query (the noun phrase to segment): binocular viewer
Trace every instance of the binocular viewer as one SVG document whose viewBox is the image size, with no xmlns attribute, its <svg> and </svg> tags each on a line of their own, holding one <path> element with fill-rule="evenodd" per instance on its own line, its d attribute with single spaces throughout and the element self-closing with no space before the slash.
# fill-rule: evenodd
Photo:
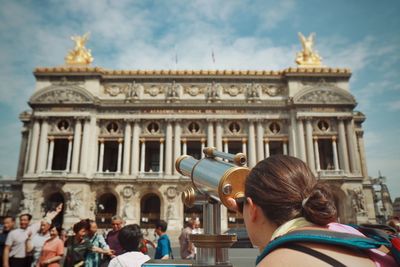
<svg viewBox="0 0 400 267">
<path fill-rule="evenodd" d="M 251 169 L 244 166 L 246 163 L 246 157 L 243 153 L 231 154 L 219 151 L 212 147 L 207 147 L 202 151 L 205 155 L 204 159 L 199 160 L 187 155 L 183 155 L 177 159 L 175 165 L 177 171 L 181 174 L 191 178 L 193 186 L 186 189 L 182 195 L 182 199 L 185 205 L 190 207 L 196 204 L 202 204 L 206 201 L 208 197 L 217 201 L 228 207 L 227 200 L 230 198 L 237 199 L 244 196 L 244 188 L 245 180 Z"/>
</svg>

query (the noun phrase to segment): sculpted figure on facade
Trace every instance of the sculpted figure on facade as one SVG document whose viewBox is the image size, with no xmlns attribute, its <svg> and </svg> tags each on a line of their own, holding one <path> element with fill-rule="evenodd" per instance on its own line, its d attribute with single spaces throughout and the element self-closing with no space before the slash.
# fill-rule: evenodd
<svg viewBox="0 0 400 267">
<path fill-rule="evenodd" d="M 179 84 L 175 83 L 175 81 L 173 81 L 173 83 L 167 86 L 166 91 L 166 96 L 167 102 L 171 101 L 175 101 L 179 99 L 179 97 L 181 90 L 182 86 Z"/>
<path fill-rule="evenodd" d="M 35 201 L 34 196 L 34 192 L 32 191 L 27 191 L 23 193 L 24 198 L 22 202 L 22 211 L 25 213 L 33 214 Z"/>
<path fill-rule="evenodd" d="M 220 100 L 220 94 L 222 87 L 220 84 L 215 84 L 217 83 L 213 82 L 207 87 L 207 101 L 210 102 L 219 102 Z"/>
<path fill-rule="evenodd" d="M 321 58 L 315 50 L 314 52 L 315 33 L 311 33 L 308 37 L 306 37 L 301 33 L 299 31 L 298 35 L 303 49 L 302 51 L 297 53 L 296 62 L 299 66 L 320 66 L 321 64 Z"/>
<path fill-rule="evenodd" d="M 65 62 L 69 65 L 87 65 L 91 63 L 92 63 L 93 59 L 90 49 L 86 49 L 85 45 L 89 38 L 89 33 L 86 33 L 82 36 L 72 36 L 71 39 L 75 42 L 75 46 L 73 50 L 71 50 L 65 58 Z"/>
<path fill-rule="evenodd" d="M 249 102 L 259 100 L 261 88 L 261 85 L 259 84 L 251 83 L 246 86 L 247 92 L 247 98 Z"/>
<path fill-rule="evenodd" d="M 80 216 L 80 210 L 82 206 L 82 201 L 81 197 L 82 189 L 78 188 L 73 189 L 69 190 L 69 199 L 67 203 L 67 209 L 66 211 L 68 215 L 76 216 Z"/>
<path fill-rule="evenodd" d="M 351 196 L 351 201 L 352 207 L 356 214 L 359 215 L 366 213 L 364 196 L 363 195 L 362 189 L 358 188 L 356 188 L 349 191 Z"/>
<path fill-rule="evenodd" d="M 124 91 L 125 93 L 126 99 L 127 101 L 134 100 L 138 99 L 139 97 L 139 92 L 143 90 L 143 86 L 139 84 L 136 84 L 135 80 L 134 82 L 133 82 L 127 86 L 126 86 Z"/>
</svg>

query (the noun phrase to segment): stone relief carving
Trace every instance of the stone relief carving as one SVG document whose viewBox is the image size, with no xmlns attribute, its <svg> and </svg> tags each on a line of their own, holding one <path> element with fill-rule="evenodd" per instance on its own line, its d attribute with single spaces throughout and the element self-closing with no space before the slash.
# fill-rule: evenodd
<svg viewBox="0 0 400 267">
<path fill-rule="evenodd" d="M 169 204 L 171 205 L 168 205 L 167 209 L 167 213 L 166 216 L 168 220 L 173 219 L 175 219 L 176 216 L 175 215 L 174 209 L 173 205 Z"/>
<path fill-rule="evenodd" d="M 143 86 L 140 84 L 136 84 L 136 82 L 134 82 L 128 85 L 124 88 L 124 92 L 125 96 L 128 101 L 131 100 L 135 100 L 139 98 L 139 93 L 143 91 Z"/>
<path fill-rule="evenodd" d="M 164 93 L 164 89 L 163 88 L 156 85 L 154 85 L 150 86 L 151 87 L 145 89 L 145 93 L 150 95 L 151 96 L 155 97 L 156 96 L 159 94 L 160 94 Z"/>
<path fill-rule="evenodd" d="M 247 84 L 246 87 L 246 92 L 248 101 L 254 101 L 259 99 L 260 93 L 262 89 L 261 85 L 252 83 L 253 84 Z"/>
<path fill-rule="evenodd" d="M 231 96 L 236 96 L 244 92 L 244 88 L 243 87 L 239 87 L 235 85 L 232 85 L 226 88 L 224 88 L 224 93 L 226 93 L 230 95 Z"/>
<path fill-rule="evenodd" d="M 61 86 L 66 86 L 70 85 L 68 86 L 75 85 L 81 85 L 85 83 L 82 81 L 71 81 L 67 79 L 68 78 L 64 76 L 59 80 L 50 82 L 54 85 Z"/>
<path fill-rule="evenodd" d="M 110 85 L 105 85 L 104 87 L 105 93 L 109 94 L 110 96 L 114 96 L 114 97 L 121 93 L 122 93 L 123 89 L 120 85 L 116 85 L 112 84 Z"/>
<path fill-rule="evenodd" d="M 281 86 L 273 85 L 267 85 L 267 86 L 263 88 L 263 93 L 268 94 L 268 95 L 273 97 L 278 95 L 282 93 L 283 89 Z"/>
<path fill-rule="evenodd" d="M 34 100 L 33 102 L 38 103 L 84 103 L 91 102 L 91 99 L 90 99 L 86 96 L 72 89 L 68 88 L 61 88 L 53 90 L 52 90 L 48 92 L 44 93 Z"/>
<path fill-rule="evenodd" d="M 363 194 L 362 189 L 358 188 L 354 188 L 356 189 L 348 190 L 349 194 L 351 197 L 351 204 L 354 211 L 357 215 L 364 215 L 366 212 L 365 204 L 365 200 Z"/>
<path fill-rule="evenodd" d="M 124 204 L 122 210 L 122 215 L 124 219 L 132 220 L 134 217 L 135 211 L 133 203 L 132 198 L 136 192 L 132 186 L 126 186 L 121 190 L 120 194 L 123 198 L 124 200 Z"/>
<path fill-rule="evenodd" d="M 220 102 L 220 95 L 223 90 L 223 87 L 218 83 L 213 82 L 207 86 L 207 93 L 206 98 L 207 96 L 207 102 Z"/>
<path fill-rule="evenodd" d="M 23 194 L 24 199 L 23 200 L 21 204 L 22 208 L 22 211 L 25 213 L 33 214 L 35 203 L 34 195 L 34 191 L 25 191 Z"/>
<path fill-rule="evenodd" d="M 172 186 L 171 186 L 169 187 L 168 187 L 164 194 L 168 197 L 168 200 L 172 201 L 177 195 L 177 188 Z"/>
<path fill-rule="evenodd" d="M 175 81 L 173 81 L 173 83 L 169 85 L 166 86 L 164 91 L 166 91 L 166 96 L 167 102 L 171 101 L 175 101 L 178 100 L 180 95 L 182 91 L 182 86 L 179 84 L 175 83 Z"/>
<path fill-rule="evenodd" d="M 70 189 L 68 193 L 69 195 L 69 199 L 66 206 L 67 207 L 66 212 L 68 215 L 80 217 L 80 210 L 83 206 L 82 205 L 82 189 L 80 188 L 73 188 L 75 189 Z"/>
<path fill-rule="evenodd" d="M 326 90 L 317 90 L 308 93 L 300 97 L 296 102 L 301 103 L 329 103 L 336 102 L 334 103 L 341 102 L 345 102 L 345 103 L 349 102 L 349 99 L 338 93 Z"/>
<path fill-rule="evenodd" d="M 201 94 L 205 92 L 205 89 L 204 88 L 200 88 L 196 85 L 192 85 L 184 89 L 184 92 L 192 96 L 198 96 L 196 95 Z"/>
</svg>

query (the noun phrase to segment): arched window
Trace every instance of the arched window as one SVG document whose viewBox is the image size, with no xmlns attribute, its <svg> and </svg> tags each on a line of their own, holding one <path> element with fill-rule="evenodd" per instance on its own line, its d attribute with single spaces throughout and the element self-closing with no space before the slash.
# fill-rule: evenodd
<svg viewBox="0 0 400 267">
<path fill-rule="evenodd" d="M 117 199 L 114 194 L 110 193 L 104 193 L 97 199 L 96 208 L 96 222 L 100 228 L 109 228 L 111 224 L 111 217 L 117 214 Z"/>
<path fill-rule="evenodd" d="M 150 193 L 142 197 L 140 207 L 141 207 L 140 220 L 140 226 L 143 228 L 154 228 L 157 221 L 160 220 L 160 199 L 157 195 L 153 193 Z"/>
</svg>

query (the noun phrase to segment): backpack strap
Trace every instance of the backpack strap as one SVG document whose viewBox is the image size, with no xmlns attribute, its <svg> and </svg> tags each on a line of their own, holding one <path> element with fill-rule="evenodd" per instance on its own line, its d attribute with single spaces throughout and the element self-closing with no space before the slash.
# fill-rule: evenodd
<svg viewBox="0 0 400 267">
<path fill-rule="evenodd" d="M 266 256 L 275 249 L 281 247 L 285 244 L 290 243 L 318 243 L 322 244 L 335 245 L 345 247 L 354 250 L 362 250 L 378 248 L 382 245 L 387 245 L 387 241 L 383 242 L 369 238 L 346 233 L 336 232 L 324 230 L 297 230 L 288 233 L 275 239 L 268 244 L 257 258 L 256 263 L 257 264 Z"/>
<path fill-rule="evenodd" d="M 340 267 L 346 267 L 346 265 L 345 265 L 333 258 L 316 250 L 312 249 L 308 247 L 293 243 L 288 243 L 283 246 L 283 248 L 291 249 L 297 251 L 307 254 L 327 263 L 331 265 L 331 266 Z"/>
</svg>

